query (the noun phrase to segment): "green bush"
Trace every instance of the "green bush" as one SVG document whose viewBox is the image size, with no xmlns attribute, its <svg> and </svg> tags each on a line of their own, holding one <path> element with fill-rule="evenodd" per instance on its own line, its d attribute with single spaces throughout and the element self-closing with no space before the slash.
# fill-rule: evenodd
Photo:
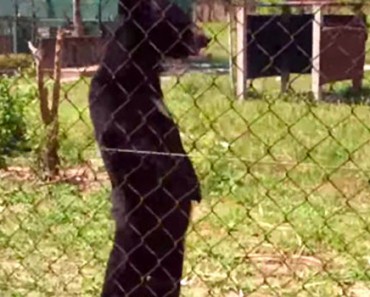
<svg viewBox="0 0 370 297">
<path fill-rule="evenodd" d="M 31 55 L 23 54 L 9 54 L 5 55 L 0 55 L 0 69 L 19 69 L 19 68 L 23 69 L 31 67 L 33 62 Z"/>
<path fill-rule="evenodd" d="M 24 86 L 20 87 L 16 84 L 18 77 L 14 77 L 0 76 L 0 166 L 5 167 L 5 158 L 8 156 L 13 156 L 20 152 L 28 151 L 28 144 L 29 140 L 27 134 L 27 130 L 26 109 L 33 97 L 33 90 Z"/>
</svg>

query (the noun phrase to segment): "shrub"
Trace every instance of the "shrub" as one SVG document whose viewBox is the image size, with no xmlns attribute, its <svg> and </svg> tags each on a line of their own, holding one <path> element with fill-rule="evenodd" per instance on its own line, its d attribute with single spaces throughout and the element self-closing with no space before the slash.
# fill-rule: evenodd
<svg viewBox="0 0 370 297">
<path fill-rule="evenodd" d="M 15 69 L 23 69 L 31 67 L 33 62 L 31 55 L 23 54 L 9 54 L 7 55 L 0 55 L 0 69 L 4 69 L 8 70 Z"/>
<path fill-rule="evenodd" d="M 20 87 L 16 84 L 18 77 L 12 77 L 0 76 L 0 166 L 5 167 L 5 158 L 8 156 L 13 156 L 20 152 L 23 152 L 28 149 L 27 122 L 25 116 L 26 112 L 26 108 L 29 104 L 31 99 L 33 98 L 32 89 L 28 88 L 24 86 Z"/>
</svg>

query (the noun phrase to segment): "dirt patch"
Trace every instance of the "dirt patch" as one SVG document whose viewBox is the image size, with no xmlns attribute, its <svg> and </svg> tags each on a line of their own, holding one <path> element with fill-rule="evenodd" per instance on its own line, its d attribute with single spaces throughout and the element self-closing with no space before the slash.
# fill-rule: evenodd
<svg viewBox="0 0 370 297">
<path fill-rule="evenodd" d="M 324 195 L 331 195 L 333 194 L 342 196 L 348 199 L 352 199 L 363 191 L 366 191 L 368 188 L 368 183 L 364 178 L 352 176 L 348 176 L 348 173 L 344 176 L 338 177 L 332 177 L 331 180 L 324 183 L 318 188 L 318 192 Z"/>
<path fill-rule="evenodd" d="M 44 185 L 62 183 L 72 184 L 78 187 L 80 191 L 84 192 L 88 191 L 88 192 L 96 190 L 100 188 L 109 181 L 108 175 L 105 172 L 95 168 L 94 169 L 90 162 L 78 166 L 61 169 L 58 175 L 53 177 L 47 181 L 42 180 L 38 172 L 30 167 L 10 167 L 0 170 L 0 179 L 2 180 L 16 182 L 29 182 L 38 185 Z"/>
<path fill-rule="evenodd" d="M 351 286 L 346 293 L 345 296 L 354 297 L 370 297 L 370 288 L 364 284 L 362 284 L 358 283 Z"/>
<path fill-rule="evenodd" d="M 283 255 L 267 254 L 249 254 L 246 258 L 258 268 L 261 274 L 265 277 L 271 277 L 291 275 L 293 274 L 298 275 L 306 274 L 313 271 L 315 272 L 323 270 L 324 264 L 321 260 L 317 258 L 312 256 L 296 255 L 289 255 L 281 254 Z"/>
</svg>

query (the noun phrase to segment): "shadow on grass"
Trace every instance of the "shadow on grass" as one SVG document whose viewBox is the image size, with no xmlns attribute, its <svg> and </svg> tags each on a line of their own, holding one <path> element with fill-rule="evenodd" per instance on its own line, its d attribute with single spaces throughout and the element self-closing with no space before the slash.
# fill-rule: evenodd
<svg viewBox="0 0 370 297">
<path fill-rule="evenodd" d="M 340 88 L 334 92 L 324 94 L 324 98 L 323 100 L 328 102 L 331 103 L 339 103 L 353 105 L 370 105 L 370 86 L 364 86 L 362 89 L 357 91 L 352 89 L 351 87 L 344 87 Z"/>
<path fill-rule="evenodd" d="M 324 92 L 321 100 L 316 100 L 313 96 L 312 92 L 308 91 L 303 92 L 301 91 L 297 92 L 297 91 L 290 90 L 284 93 L 276 92 L 262 92 L 256 89 L 251 89 L 246 92 L 245 100 L 279 101 L 294 103 L 304 103 L 314 105 L 321 103 L 337 104 L 356 105 L 370 105 L 370 86 L 362 88 L 360 91 L 356 91 L 349 87 L 339 89 L 330 91 Z"/>
</svg>

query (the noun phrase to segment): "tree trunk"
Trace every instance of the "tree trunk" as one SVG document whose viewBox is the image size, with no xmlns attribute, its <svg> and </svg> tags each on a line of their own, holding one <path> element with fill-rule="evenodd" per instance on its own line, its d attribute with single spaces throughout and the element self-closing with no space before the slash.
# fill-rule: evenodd
<svg viewBox="0 0 370 297">
<path fill-rule="evenodd" d="M 52 96 L 51 100 L 49 100 L 49 94 L 48 89 L 45 85 L 44 80 L 44 70 L 42 66 L 43 53 L 38 49 L 33 46 L 31 42 L 28 43 L 31 52 L 35 60 L 39 98 L 40 110 L 41 117 L 45 130 L 45 138 L 40 147 L 41 149 L 41 156 L 42 168 L 45 173 L 45 178 L 49 179 L 59 174 L 59 169 L 60 161 L 58 153 L 59 147 L 59 118 L 58 114 L 60 98 L 61 80 L 62 55 L 64 36 L 64 30 L 58 29 L 55 47 L 54 66 Z"/>
<path fill-rule="evenodd" d="M 47 12 L 47 17 L 50 18 L 55 18 L 55 12 L 53 4 L 51 0 L 46 0 Z"/>
<path fill-rule="evenodd" d="M 53 76 L 54 82 L 51 102 L 51 106 L 48 110 L 48 116 L 47 121 L 43 120 L 46 127 L 46 140 L 45 149 L 43 157 L 43 162 L 48 176 L 54 176 L 59 173 L 59 169 L 60 161 L 58 153 L 59 147 L 59 116 L 58 114 L 60 98 L 61 78 L 62 54 L 64 38 L 64 32 L 60 29 L 58 29 L 55 47 L 54 70 Z"/>
<path fill-rule="evenodd" d="M 73 0 L 73 22 L 74 30 L 73 35 L 79 37 L 83 35 L 84 33 L 83 23 L 82 19 L 81 10 L 81 0 Z"/>
</svg>

